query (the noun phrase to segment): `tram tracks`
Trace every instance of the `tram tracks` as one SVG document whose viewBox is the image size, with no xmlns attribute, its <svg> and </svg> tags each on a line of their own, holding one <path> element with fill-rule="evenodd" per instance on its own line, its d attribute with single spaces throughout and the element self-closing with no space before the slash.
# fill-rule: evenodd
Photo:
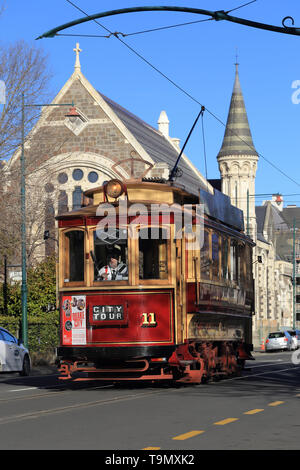
<svg viewBox="0 0 300 470">
<path fill-rule="evenodd" d="M 144 398 L 153 395 L 157 395 L 171 392 L 167 389 L 162 390 L 152 390 L 144 393 L 136 394 L 132 394 L 114 397 L 86 402 L 75 403 L 47 409 L 42 409 L 34 411 L 30 411 L 26 413 L 22 413 L 14 415 L 8 416 L 0 417 L 0 425 L 23 420 L 33 419 L 49 415 L 71 411 L 79 409 L 89 408 L 95 406 L 101 406 Z M 170 391 L 176 391 L 175 389 Z M 43 396 L 47 395 L 41 394 Z"/>
<path fill-rule="evenodd" d="M 39 418 L 45 416 L 59 413 L 70 412 L 86 408 L 109 405 L 111 404 L 134 400 L 146 398 L 146 397 L 178 391 L 178 388 L 165 388 L 163 389 L 153 390 L 153 389 L 138 393 L 132 393 L 124 395 L 120 395 L 88 401 L 79 401 L 75 403 L 62 404 L 61 406 L 45 407 L 45 403 L 40 403 L 40 409 L 36 410 L 30 410 L 24 413 L 19 413 L 0 417 L 0 425 L 26 420 Z M 94 391 L 111 388 L 112 390 L 116 390 L 113 384 L 106 384 L 102 386 L 88 387 L 82 387 L 75 389 L 65 389 L 59 390 L 60 385 L 52 386 L 52 388 L 58 388 L 57 391 L 50 391 L 39 393 L 33 393 L 29 395 L 5 397 L 0 399 L 0 406 L 6 404 L 18 401 L 18 402 L 34 400 L 43 400 L 43 398 L 63 398 L 69 395 L 78 399 L 83 397 L 75 397 L 75 392 L 86 391 Z M 230 381 L 241 379 L 248 379 L 274 373 L 276 374 L 283 373 L 287 371 L 291 371 L 300 368 L 289 362 L 277 362 L 257 365 L 251 369 L 266 367 L 266 371 L 244 375 L 224 380 L 215 384 L 209 384 L 203 387 L 207 388 L 211 386 L 225 384 Z M 289 364 L 290 368 L 278 368 Z M 202 385 L 198 385 L 199 389 L 201 390 Z M 186 387 L 187 391 L 191 387 Z M 17 392 L 17 389 L 12 390 Z"/>
</svg>

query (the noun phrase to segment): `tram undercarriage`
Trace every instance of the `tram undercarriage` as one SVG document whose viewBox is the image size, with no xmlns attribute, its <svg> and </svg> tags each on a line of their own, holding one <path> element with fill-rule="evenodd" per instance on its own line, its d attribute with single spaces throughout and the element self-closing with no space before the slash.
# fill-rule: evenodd
<svg viewBox="0 0 300 470">
<path fill-rule="evenodd" d="M 230 341 L 226 342 L 202 342 L 190 340 L 181 345 L 177 346 L 169 357 L 137 357 L 124 360 L 102 361 L 89 361 L 87 357 L 75 360 L 69 359 L 61 360 L 59 371 L 61 380 L 80 381 L 92 381 L 96 380 L 113 382 L 132 381 L 158 381 L 165 380 L 180 383 L 200 384 L 210 380 L 239 375 L 244 366 L 245 360 L 253 360 L 250 351 L 246 351 L 243 344 Z"/>
</svg>

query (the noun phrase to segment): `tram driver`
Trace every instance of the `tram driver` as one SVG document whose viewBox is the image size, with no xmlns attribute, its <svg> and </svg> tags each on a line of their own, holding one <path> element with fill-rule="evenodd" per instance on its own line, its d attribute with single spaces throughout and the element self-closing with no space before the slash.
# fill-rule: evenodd
<svg viewBox="0 0 300 470">
<path fill-rule="evenodd" d="M 108 253 L 108 264 L 104 266 L 99 270 L 98 275 L 98 280 L 128 280 L 128 269 L 126 264 L 119 260 L 122 252 L 115 247 Z"/>
</svg>

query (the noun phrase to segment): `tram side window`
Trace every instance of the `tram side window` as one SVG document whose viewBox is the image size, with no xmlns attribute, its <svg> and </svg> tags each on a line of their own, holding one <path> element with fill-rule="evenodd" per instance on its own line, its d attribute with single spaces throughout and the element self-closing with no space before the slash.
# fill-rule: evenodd
<svg viewBox="0 0 300 470">
<path fill-rule="evenodd" d="M 144 280 L 157 279 L 164 280 L 168 279 L 168 245 L 167 240 L 168 232 L 166 229 L 160 228 L 156 232 L 157 236 L 153 239 L 151 236 L 151 228 L 144 228 L 139 231 L 139 278 Z"/>
<path fill-rule="evenodd" d="M 200 251 L 201 265 L 200 264 L 201 272 L 201 279 L 210 279 L 210 267 L 211 261 L 210 263 L 209 242 L 209 231 L 204 229 L 203 244 Z"/>
<path fill-rule="evenodd" d="M 246 277 L 245 270 L 245 245 L 243 244 L 239 244 L 238 247 L 238 281 L 240 285 L 245 286 Z"/>
<path fill-rule="evenodd" d="M 230 245 L 230 279 L 234 281 L 237 281 L 238 279 L 238 257 L 237 252 L 238 248 L 237 243 L 235 240 L 231 240 Z"/>
<path fill-rule="evenodd" d="M 84 281 L 84 232 L 79 230 L 73 230 L 65 234 L 67 245 L 66 270 L 65 268 L 65 282 L 80 282 Z"/>
<path fill-rule="evenodd" d="M 224 279 L 228 279 L 229 275 L 228 264 L 228 239 L 224 237 L 222 237 L 221 240 L 221 250 L 222 262 L 221 266 L 222 270 L 222 278 Z"/>
<path fill-rule="evenodd" d="M 108 236 L 108 233 L 94 231 L 94 250 L 90 252 L 94 265 L 94 281 L 115 281 L 128 280 L 128 238 L 127 229 L 116 229 L 114 236 Z"/>
<path fill-rule="evenodd" d="M 219 235 L 215 233 L 212 233 L 212 274 L 214 278 L 218 278 L 219 276 Z"/>
<path fill-rule="evenodd" d="M 248 289 L 252 289 L 252 251 L 250 246 L 248 245 L 246 245 L 245 250 L 245 260 L 246 280 L 246 284 Z"/>
</svg>

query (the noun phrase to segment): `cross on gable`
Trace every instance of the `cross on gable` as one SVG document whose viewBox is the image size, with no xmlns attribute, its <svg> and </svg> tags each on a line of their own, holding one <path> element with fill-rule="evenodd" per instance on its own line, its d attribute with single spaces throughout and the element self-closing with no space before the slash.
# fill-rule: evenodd
<svg viewBox="0 0 300 470">
<path fill-rule="evenodd" d="M 81 68 L 80 63 L 79 57 L 79 53 L 82 51 L 79 46 L 79 43 L 76 43 L 76 48 L 73 49 L 73 50 L 76 54 L 75 69 L 79 69 Z"/>
</svg>

